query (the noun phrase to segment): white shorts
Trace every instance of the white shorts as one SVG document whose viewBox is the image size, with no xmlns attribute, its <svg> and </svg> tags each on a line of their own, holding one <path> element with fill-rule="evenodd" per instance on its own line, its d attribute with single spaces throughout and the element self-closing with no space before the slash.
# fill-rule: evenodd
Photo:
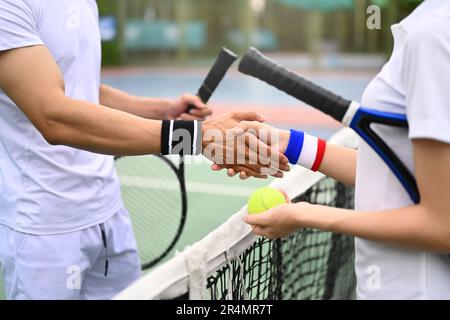
<svg viewBox="0 0 450 320">
<path fill-rule="evenodd" d="M 18 232 L 10 228 L 0 225 L 0 261 L 3 273 L 7 299 L 110 299 L 141 276 L 140 261 L 130 219 L 127 211 L 123 209 L 106 221 L 103 225 L 107 247 L 104 247 L 100 225 L 74 232 L 55 235 L 35 235 Z M 108 269 L 105 277 L 105 265 L 108 259 Z"/>
</svg>

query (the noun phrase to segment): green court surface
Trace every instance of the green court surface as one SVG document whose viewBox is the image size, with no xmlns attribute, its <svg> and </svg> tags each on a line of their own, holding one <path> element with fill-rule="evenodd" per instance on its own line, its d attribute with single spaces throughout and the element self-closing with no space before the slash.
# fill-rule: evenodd
<svg viewBox="0 0 450 320">
<path fill-rule="evenodd" d="M 188 217 L 185 231 L 180 239 L 178 247 L 180 248 L 192 242 L 200 239 L 229 218 L 234 213 L 240 209 L 246 203 L 249 196 L 256 188 L 267 185 L 270 180 L 264 180 L 250 179 L 243 181 L 237 177 L 233 178 L 229 178 L 225 172 L 214 172 L 209 169 L 209 165 L 203 165 L 193 164 L 187 166 L 186 170 L 187 186 L 189 193 L 189 206 Z M 195 182 L 203 182 L 206 186 L 210 185 L 208 189 L 200 190 L 193 192 L 189 190 L 191 185 L 195 184 Z"/>
<path fill-rule="evenodd" d="M 262 180 L 250 179 L 242 182 L 239 178 L 229 178 L 225 172 L 213 172 L 207 163 L 187 163 L 185 169 L 188 194 L 188 209 L 186 225 L 182 234 L 174 250 L 169 254 L 168 258 L 172 257 L 174 253 L 199 240 L 222 223 L 245 204 L 250 193 L 258 187 L 267 185 L 270 180 Z M 0 299 L 4 299 L 3 289 L 0 282 Z"/>
</svg>

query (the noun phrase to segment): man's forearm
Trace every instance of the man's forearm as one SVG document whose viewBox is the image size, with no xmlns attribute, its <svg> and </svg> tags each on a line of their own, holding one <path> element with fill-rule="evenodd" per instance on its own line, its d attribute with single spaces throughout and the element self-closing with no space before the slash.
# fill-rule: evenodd
<svg viewBox="0 0 450 320">
<path fill-rule="evenodd" d="M 107 85 L 101 85 L 100 90 L 100 103 L 105 106 L 129 113 L 141 117 L 151 119 L 156 119 L 160 120 L 167 119 L 168 115 L 168 108 L 173 101 L 168 99 L 148 98 L 133 96 L 125 92 L 111 87 Z"/>
<path fill-rule="evenodd" d="M 159 153 L 161 149 L 160 142 L 161 122 L 152 120 L 145 119 L 100 105 L 96 105 L 85 101 L 78 100 L 74 100 L 64 96 L 58 98 L 54 100 L 65 108 L 52 108 L 53 111 L 48 115 L 46 123 L 40 130 L 44 136 L 50 143 L 66 145 L 93 152 L 105 154 L 120 155 L 137 155 L 144 154 Z"/>
</svg>

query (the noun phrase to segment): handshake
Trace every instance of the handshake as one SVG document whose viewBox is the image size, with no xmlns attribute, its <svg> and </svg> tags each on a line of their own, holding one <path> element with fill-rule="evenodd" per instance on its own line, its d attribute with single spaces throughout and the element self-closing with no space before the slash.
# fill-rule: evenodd
<svg viewBox="0 0 450 320">
<path fill-rule="evenodd" d="M 227 173 L 231 177 L 239 173 L 240 179 L 246 179 L 250 177 L 265 178 L 272 176 L 280 178 L 283 177 L 283 173 L 290 170 L 289 162 L 288 158 L 284 155 L 289 141 L 290 132 L 278 129 L 264 124 L 265 118 L 261 115 L 254 112 L 244 112 L 234 111 L 208 120 L 203 123 L 202 142 L 203 155 L 213 161 L 212 170 L 217 171 L 227 168 Z"/>
<path fill-rule="evenodd" d="M 161 132 L 161 154 L 193 155 L 201 153 L 213 162 L 212 169 L 216 171 L 226 169 L 230 177 L 238 174 L 242 180 L 250 177 L 265 178 L 272 176 L 279 178 L 283 177 L 283 173 L 290 170 L 290 164 L 297 164 L 313 171 L 318 171 L 324 158 L 326 147 L 326 141 L 309 135 L 305 132 L 294 130 L 281 130 L 266 124 L 263 116 L 251 111 L 233 111 L 201 122 L 202 116 L 197 114 L 198 119 L 193 120 L 191 114 L 186 120 L 187 114 L 176 118 L 179 120 L 163 120 Z M 203 113 L 207 110 L 207 106 L 201 105 Z"/>
</svg>

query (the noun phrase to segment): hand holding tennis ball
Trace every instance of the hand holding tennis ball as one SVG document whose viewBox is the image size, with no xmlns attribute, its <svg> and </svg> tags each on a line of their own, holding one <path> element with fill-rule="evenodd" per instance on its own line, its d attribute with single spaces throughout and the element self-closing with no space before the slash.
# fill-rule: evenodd
<svg viewBox="0 0 450 320">
<path fill-rule="evenodd" d="M 247 206 L 249 214 L 259 214 L 279 205 L 284 204 L 290 202 L 284 192 L 283 192 L 275 188 L 265 187 L 257 190 L 251 195 L 248 201 L 248 205 Z"/>
<path fill-rule="evenodd" d="M 244 218 L 244 222 L 252 226 L 253 232 L 258 235 L 274 239 L 287 236 L 296 231 L 301 225 L 298 219 L 299 213 L 303 211 L 303 208 L 307 209 L 310 205 L 306 203 L 292 204 L 283 191 L 273 188 L 261 188 L 254 192 L 249 199 L 248 204 L 248 215 Z"/>
</svg>

